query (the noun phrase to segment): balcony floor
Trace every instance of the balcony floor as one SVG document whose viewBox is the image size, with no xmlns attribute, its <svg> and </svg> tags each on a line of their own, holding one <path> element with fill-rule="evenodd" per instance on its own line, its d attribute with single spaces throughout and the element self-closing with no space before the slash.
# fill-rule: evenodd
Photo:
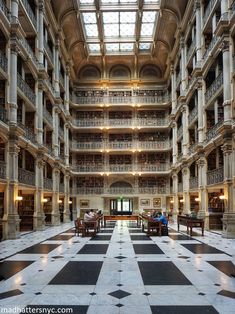
<svg viewBox="0 0 235 314">
<path fill-rule="evenodd" d="M 108 313 L 139 313 L 143 314 L 158 313 L 221 313 L 225 314 L 234 313 L 235 303 L 235 268 L 234 264 L 235 240 L 222 239 L 219 233 L 205 232 L 205 237 L 201 237 L 200 233 L 194 233 L 192 238 L 186 235 L 185 228 L 181 226 L 182 232 L 177 232 L 175 223 L 170 225 L 169 236 L 147 238 L 133 222 L 119 221 L 118 223 L 112 222 L 108 223 L 107 228 L 102 230 L 102 236 L 97 236 L 95 241 L 88 237 L 84 238 L 74 236 L 73 224 L 71 223 L 55 227 L 49 227 L 44 231 L 25 234 L 16 240 L 8 240 L 0 243 L 0 278 L 0 307 L 9 309 L 14 307 L 47 308 L 57 307 L 72 308 L 74 313 Z"/>
</svg>

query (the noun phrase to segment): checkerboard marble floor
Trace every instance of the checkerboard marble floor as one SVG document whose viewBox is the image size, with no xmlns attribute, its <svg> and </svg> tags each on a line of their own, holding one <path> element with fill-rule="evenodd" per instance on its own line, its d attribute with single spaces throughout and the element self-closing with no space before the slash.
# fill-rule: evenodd
<svg viewBox="0 0 235 314">
<path fill-rule="evenodd" d="M 16 307 L 22 311 L 26 307 L 33 309 L 56 308 L 70 308 L 72 313 L 81 314 L 86 313 L 90 314 L 97 313 L 108 314 L 123 313 L 133 314 L 163 313 L 182 314 L 187 313 L 194 314 L 215 313 L 230 314 L 235 313 L 235 240 L 223 239 L 219 233 L 206 232 L 204 237 L 200 236 L 200 232 L 194 233 L 192 238 L 187 235 L 183 226 L 181 232 L 177 232 L 175 224 L 170 226 L 169 236 L 156 237 L 148 237 L 132 222 L 119 221 L 108 223 L 95 238 L 75 236 L 72 223 L 49 228 L 41 232 L 35 232 L 23 235 L 18 240 L 8 240 L 0 243 L 0 308 L 5 308 L 14 312 Z"/>
</svg>

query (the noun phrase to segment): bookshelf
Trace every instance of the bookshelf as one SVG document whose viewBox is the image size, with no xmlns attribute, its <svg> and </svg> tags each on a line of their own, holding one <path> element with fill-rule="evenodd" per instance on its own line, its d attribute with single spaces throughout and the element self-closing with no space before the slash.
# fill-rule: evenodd
<svg viewBox="0 0 235 314">
<path fill-rule="evenodd" d="M 33 223 L 34 205 L 34 195 L 23 195 L 23 200 L 18 202 L 18 210 L 19 218 L 21 219 L 20 224 L 20 231 L 26 231 L 33 230 Z"/>
<path fill-rule="evenodd" d="M 224 209 L 224 200 L 222 200 L 218 197 L 222 194 L 219 192 L 215 192 L 211 193 L 208 193 L 208 202 L 209 222 L 209 228 L 213 230 L 222 230 L 222 220 Z"/>
</svg>

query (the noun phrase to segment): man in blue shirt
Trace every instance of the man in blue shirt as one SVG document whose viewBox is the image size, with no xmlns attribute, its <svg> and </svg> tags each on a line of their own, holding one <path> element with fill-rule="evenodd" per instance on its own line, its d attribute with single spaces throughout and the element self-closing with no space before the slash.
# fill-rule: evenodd
<svg viewBox="0 0 235 314">
<path fill-rule="evenodd" d="M 152 218 L 156 221 L 161 221 L 162 223 L 162 225 L 166 225 L 167 226 L 168 225 L 168 221 L 166 217 L 160 212 L 158 212 L 158 217 L 156 218 Z"/>
</svg>

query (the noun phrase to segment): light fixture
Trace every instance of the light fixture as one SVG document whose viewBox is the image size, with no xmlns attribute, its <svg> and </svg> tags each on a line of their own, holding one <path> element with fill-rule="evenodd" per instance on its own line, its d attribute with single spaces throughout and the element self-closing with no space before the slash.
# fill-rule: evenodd
<svg viewBox="0 0 235 314">
<path fill-rule="evenodd" d="M 72 201 L 71 200 L 67 203 L 72 204 Z"/>
<path fill-rule="evenodd" d="M 225 198 L 225 196 L 224 195 L 220 195 L 219 198 L 220 200 L 224 200 Z"/>
<path fill-rule="evenodd" d="M 184 200 L 182 199 L 180 199 L 180 203 L 184 203 Z"/>
<path fill-rule="evenodd" d="M 172 200 L 170 200 L 170 203 L 174 203 L 174 201 Z"/>
<path fill-rule="evenodd" d="M 195 201 L 199 202 L 200 199 L 198 197 L 194 199 L 196 200 Z"/>
<path fill-rule="evenodd" d="M 23 197 L 22 196 L 18 196 L 17 195 L 16 200 L 19 201 L 23 200 Z"/>
<path fill-rule="evenodd" d="M 42 200 L 43 204 L 44 203 L 48 202 L 48 199 L 44 198 Z"/>
<path fill-rule="evenodd" d="M 62 200 L 59 200 L 58 203 L 62 203 Z"/>
</svg>

